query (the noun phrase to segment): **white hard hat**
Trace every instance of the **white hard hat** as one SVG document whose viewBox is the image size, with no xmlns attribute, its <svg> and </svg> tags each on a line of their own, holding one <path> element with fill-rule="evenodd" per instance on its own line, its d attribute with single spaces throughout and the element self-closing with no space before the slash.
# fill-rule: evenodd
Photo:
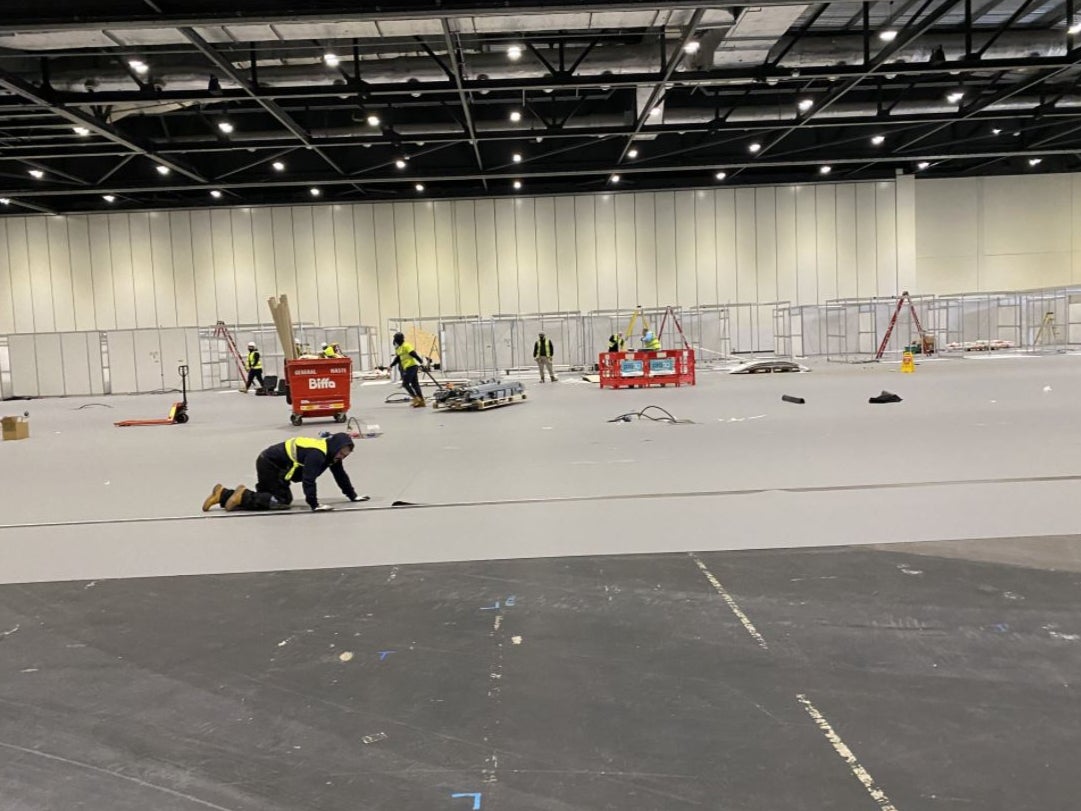
<svg viewBox="0 0 1081 811">
<path fill-rule="evenodd" d="M 325 342 L 321 344 L 321 348 L 326 349 L 324 348 L 328 348 L 328 343 Z"/>
<path fill-rule="evenodd" d="M 248 342 L 247 346 L 248 346 L 249 349 L 254 349 L 257 347 L 256 346 L 255 342 Z"/>
</svg>

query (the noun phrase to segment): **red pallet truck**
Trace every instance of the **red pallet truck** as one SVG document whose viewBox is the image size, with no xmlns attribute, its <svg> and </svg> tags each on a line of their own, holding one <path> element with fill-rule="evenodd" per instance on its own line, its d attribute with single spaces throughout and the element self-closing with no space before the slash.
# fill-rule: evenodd
<svg viewBox="0 0 1081 811">
<path fill-rule="evenodd" d="M 185 363 L 178 367 L 178 372 L 181 378 L 182 386 L 182 401 L 176 402 L 171 406 L 168 417 L 163 419 L 129 420 L 115 422 L 114 425 L 118 427 L 147 426 L 183 424 L 189 421 L 186 385 L 186 378 L 188 374 L 189 368 Z"/>
</svg>

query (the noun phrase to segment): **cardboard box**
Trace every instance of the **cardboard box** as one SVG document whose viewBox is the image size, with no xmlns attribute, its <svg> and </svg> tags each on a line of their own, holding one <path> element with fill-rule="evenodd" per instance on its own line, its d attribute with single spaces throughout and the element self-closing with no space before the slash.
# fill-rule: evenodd
<svg viewBox="0 0 1081 811">
<path fill-rule="evenodd" d="M 2 417 L 0 421 L 2 425 L 2 434 L 3 440 L 17 440 L 29 438 L 29 420 L 23 417 Z"/>
</svg>

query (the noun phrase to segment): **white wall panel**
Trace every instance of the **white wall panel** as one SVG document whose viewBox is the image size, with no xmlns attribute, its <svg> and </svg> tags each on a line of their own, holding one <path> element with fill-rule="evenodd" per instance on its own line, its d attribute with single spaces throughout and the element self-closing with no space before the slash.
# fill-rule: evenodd
<svg viewBox="0 0 1081 811">
<path fill-rule="evenodd" d="M 818 234 L 816 193 L 813 185 L 796 186 L 796 255 L 798 278 L 796 303 L 802 305 L 818 302 L 817 253 L 817 238 Z"/>
<path fill-rule="evenodd" d="M 401 315 L 422 317 L 426 315 L 436 315 L 436 313 L 426 313 L 421 305 L 420 296 L 420 277 L 419 273 L 416 234 L 416 220 L 414 212 L 414 203 L 393 203 L 395 250 L 395 274 L 397 279 L 400 304 L 402 308 Z"/>
<path fill-rule="evenodd" d="M 1008 255 L 1068 252 L 1071 248 L 1071 177 L 1063 174 L 1013 177 L 993 177 L 981 178 L 984 225 L 984 255 Z"/>
<path fill-rule="evenodd" d="M 312 324 L 320 324 L 320 308 L 321 294 L 325 286 L 323 269 L 317 265 L 316 258 L 314 219 L 314 206 L 292 209 L 292 245 L 297 293 L 295 299 L 290 297 L 290 310 L 296 320 Z"/>
<path fill-rule="evenodd" d="M 699 305 L 711 305 L 735 301 L 737 279 L 735 194 L 733 190 L 726 189 L 715 191 L 695 191 L 696 254 Z"/>
<path fill-rule="evenodd" d="M 538 282 L 538 311 L 549 312 L 561 309 L 560 298 L 560 269 L 557 256 L 555 217 L 555 203 L 552 197 L 534 198 L 534 210 L 533 214 L 535 249 L 534 254 L 536 268 L 534 272 Z M 520 266 L 520 276 L 526 268 Z M 519 211 L 520 220 L 523 212 Z"/>
<path fill-rule="evenodd" d="M 461 312 L 461 304 L 459 290 L 458 260 L 454 226 L 454 204 L 450 202 L 432 202 L 432 235 L 434 255 L 427 260 L 433 267 L 436 281 L 434 287 L 436 297 L 435 312 L 457 314 Z"/>
<path fill-rule="evenodd" d="M 478 314 L 488 315 L 501 311 L 498 249 L 496 229 L 496 216 L 494 200 L 477 200 L 475 204 L 475 222 L 478 286 L 480 298 Z"/>
<path fill-rule="evenodd" d="M 47 230 L 47 220 L 40 217 L 26 219 L 28 266 L 32 291 L 33 318 L 34 330 L 38 332 L 55 331 L 55 323 L 52 298 L 52 282 L 50 268 L 50 248 Z"/>
<path fill-rule="evenodd" d="M 470 200 L 452 202 L 453 210 L 452 221 L 456 237 L 455 258 L 459 276 L 458 283 L 458 292 L 460 299 L 458 314 L 465 315 L 478 315 L 482 312 L 480 302 L 480 290 L 478 274 L 479 264 L 477 248 L 477 226 L 474 202 Z"/>
<path fill-rule="evenodd" d="M 735 235 L 736 257 L 736 287 L 733 302 L 749 302 L 758 301 L 757 278 L 757 230 L 756 191 L 753 187 L 735 190 Z"/>
<path fill-rule="evenodd" d="M 430 201 L 415 202 L 411 208 L 413 216 L 412 232 L 415 256 L 418 306 L 417 313 L 426 316 L 439 315 L 439 291 L 437 247 L 435 237 L 434 204 Z"/>
<path fill-rule="evenodd" d="M 837 263 L 837 298 L 850 298 L 858 296 L 857 229 L 856 200 L 857 184 L 841 184 L 836 187 L 835 200 L 836 221 L 835 238 L 835 247 Z"/>
<path fill-rule="evenodd" d="M 877 286 L 873 295 L 890 297 L 900 293 L 898 270 L 898 238 L 896 212 L 896 186 L 890 182 L 880 182 L 875 184 L 877 221 L 875 231 L 877 238 L 878 265 Z"/>
<path fill-rule="evenodd" d="M 871 184 L 859 184 L 856 189 L 857 233 L 856 245 L 857 267 L 857 296 L 866 298 L 877 295 L 878 263 L 878 252 L 876 228 L 878 221 L 876 188 Z"/>
<path fill-rule="evenodd" d="M 150 215 L 150 258 L 153 271 L 153 283 L 155 298 L 155 310 L 158 327 L 176 327 L 179 324 L 176 299 L 176 272 L 173 266 L 173 242 L 171 230 L 172 218 L 168 212 L 156 212 Z"/>
<path fill-rule="evenodd" d="M 273 323 L 265 301 L 259 302 L 256 293 L 256 285 L 255 250 L 253 238 L 253 220 L 250 208 L 240 208 L 221 212 L 229 217 L 232 238 L 235 287 L 235 297 L 238 323 Z"/>
<path fill-rule="evenodd" d="M 594 229 L 596 236 L 596 262 L 598 301 L 597 309 L 615 309 L 618 305 L 617 269 L 618 265 L 617 250 L 617 240 L 615 220 L 615 195 L 603 194 L 593 198 L 594 206 Z"/>
<path fill-rule="evenodd" d="M 131 329 L 137 327 L 136 295 L 131 240 L 130 215 L 125 214 L 118 216 L 107 216 L 106 222 L 109 238 L 113 292 L 116 311 L 116 324 L 119 329 Z"/>
<path fill-rule="evenodd" d="M 63 374 L 63 392 L 68 395 L 84 395 L 101 393 L 101 357 L 99 333 L 75 332 L 60 333 Z"/>
<path fill-rule="evenodd" d="M 59 332 L 69 332 L 76 329 L 75 305 L 68 229 L 70 217 L 65 216 L 47 218 L 47 237 L 50 247 L 49 256 L 55 330 Z"/>
<path fill-rule="evenodd" d="M 600 308 L 598 265 L 598 257 L 600 245 L 596 230 L 596 213 L 595 208 L 597 196 L 581 196 L 569 199 L 563 198 L 560 205 L 573 205 L 574 223 L 575 257 L 578 285 L 578 300 L 577 307 L 582 311 L 588 311 Z"/>
<path fill-rule="evenodd" d="M 776 214 L 776 189 L 772 187 L 755 189 L 755 257 L 757 292 L 757 301 L 778 301 L 777 235 Z"/>
<path fill-rule="evenodd" d="M 132 286 L 134 294 L 136 326 L 140 328 L 153 328 L 157 326 L 155 278 L 150 229 L 150 216 L 161 216 L 139 212 L 129 214 L 128 219 L 132 272 Z"/>
<path fill-rule="evenodd" d="M 373 216 L 377 283 L 381 313 L 383 322 L 395 317 L 410 317 L 416 314 L 408 310 L 404 311 L 399 301 L 398 282 L 395 271 L 397 261 L 395 253 L 394 222 L 393 209 L 389 206 L 373 206 L 372 211 Z"/>
<path fill-rule="evenodd" d="M 777 299 L 796 303 L 799 297 L 798 284 L 798 265 L 796 203 L 796 190 L 792 187 L 780 187 L 775 192 L 775 239 L 777 262 Z"/>
<path fill-rule="evenodd" d="M 514 243 L 515 279 L 514 284 L 518 294 L 516 308 L 505 312 L 537 312 L 542 310 L 540 292 L 542 286 L 548 288 L 546 298 L 553 301 L 553 306 L 547 309 L 554 309 L 555 278 L 540 278 L 538 273 L 536 207 L 534 198 L 517 198 L 510 201 L 514 214 Z"/>
<path fill-rule="evenodd" d="M 616 306 L 623 310 L 629 310 L 639 305 L 637 285 L 637 269 L 636 265 L 637 255 L 637 229 L 635 219 L 635 195 L 621 194 L 614 196 L 614 215 L 616 270 Z"/>
<path fill-rule="evenodd" d="M 294 249 L 293 208 L 273 208 L 272 213 L 273 255 L 274 265 L 275 295 L 286 295 L 290 304 L 290 309 L 294 321 L 301 320 L 297 281 L 297 265 Z M 387 214 L 390 220 L 388 209 Z"/>
<path fill-rule="evenodd" d="M 674 233 L 675 247 L 672 258 L 676 280 L 676 290 L 673 300 L 684 306 L 696 306 L 699 302 L 698 298 L 696 225 L 695 210 L 695 191 L 680 191 L 674 193 Z"/>
<path fill-rule="evenodd" d="M 137 370 L 135 354 L 135 333 L 131 331 L 109 331 L 106 335 L 111 394 L 133 393 L 138 391 Z"/>
<path fill-rule="evenodd" d="M 656 281 L 657 279 L 656 299 L 658 303 L 666 306 L 679 304 L 679 284 L 676 249 L 675 192 L 660 192 L 654 195 Z M 696 297 L 692 294 L 690 303 L 694 303 Z"/>
<path fill-rule="evenodd" d="M 166 366 L 161 349 L 161 336 L 158 330 L 137 330 L 132 333 L 135 365 L 136 391 L 143 393 L 171 387 L 172 383 L 168 382 L 165 371 Z"/>
<path fill-rule="evenodd" d="M 552 206 L 551 237 L 554 244 L 551 258 L 544 252 L 538 249 L 538 260 L 543 262 L 551 260 L 554 264 L 557 290 L 556 305 L 557 309 L 563 311 L 579 310 L 580 306 L 577 243 L 576 226 L 577 222 L 573 198 L 547 198 Z M 539 225 L 538 233 L 544 233 Z"/>
<path fill-rule="evenodd" d="M 88 218 L 84 216 L 70 216 L 65 218 L 67 226 L 67 250 L 68 254 L 75 322 L 72 328 L 80 331 L 96 329 L 98 325 L 95 309 L 95 293 L 91 260 Z M 4 254 L 0 250 L 0 262 Z"/>
<path fill-rule="evenodd" d="M 493 201 L 494 213 L 494 238 L 496 250 L 495 259 L 496 263 L 498 304 L 495 313 L 513 313 L 519 311 L 518 276 L 518 266 L 515 207 L 513 199 L 498 199 Z"/>
<path fill-rule="evenodd" d="M 20 218 L 8 222 L 7 232 L 10 281 L 14 308 L 14 327 L 17 332 L 36 332 L 35 320 L 34 294 L 29 264 L 29 252 L 27 232 L 28 218 Z"/>
<path fill-rule="evenodd" d="M 16 225 L 22 228 L 22 222 L 15 218 L 0 219 L 0 239 L 3 243 L 0 247 L 0 333 L 11 333 L 16 331 L 15 323 L 12 281 L 12 271 L 9 256 L 11 244 L 8 234 L 8 230 Z"/>
<path fill-rule="evenodd" d="M 658 279 L 656 237 L 657 230 L 655 200 L 655 195 L 651 193 L 633 194 L 635 227 L 636 300 L 642 307 L 656 307 L 668 304 L 658 299 Z"/>
<path fill-rule="evenodd" d="M 269 208 L 249 209 L 250 225 L 252 233 L 253 249 L 254 281 L 251 285 L 250 297 L 257 316 L 258 323 L 273 322 L 267 300 L 280 294 L 276 284 L 275 269 L 276 258 L 274 250 L 273 213 Z M 241 299 L 245 298 L 242 291 Z"/>
<path fill-rule="evenodd" d="M 39 395 L 36 347 L 35 336 L 31 334 L 9 335 L 8 346 L 11 380 L 11 393 L 15 396 L 35 397 Z"/>
<path fill-rule="evenodd" d="M 375 324 L 375 322 L 362 322 L 360 316 L 360 305 L 359 286 L 360 272 L 356 256 L 357 247 L 352 206 L 336 205 L 332 207 L 331 231 L 338 292 L 339 325 L 355 325 L 363 323 Z M 267 305 L 262 304 L 264 311 Z"/>
<path fill-rule="evenodd" d="M 64 383 L 63 357 L 61 347 L 61 337 L 59 333 L 52 332 L 35 334 L 34 346 L 36 357 L 38 388 L 38 396 L 63 396 L 65 392 Z"/>
<path fill-rule="evenodd" d="M 353 225 L 356 243 L 356 264 L 358 275 L 358 289 L 360 300 L 360 323 L 377 327 L 383 337 L 389 315 L 382 308 L 382 296 L 379 282 L 377 244 L 375 228 L 374 205 L 362 205 L 355 208 L 353 216 Z M 384 346 L 389 345 L 389 341 L 382 341 Z"/>
<path fill-rule="evenodd" d="M 195 271 L 190 212 L 183 211 L 169 213 L 169 231 L 171 239 L 171 255 L 177 324 L 182 325 L 212 326 L 213 321 L 201 321 L 197 308 L 197 299 L 195 287 Z"/>
<path fill-rule="evenodd" d="M 208 326 L 226 318 L 225 314 L 219 312 L 214 272 L 214 252 L 211 237 L 210 212 L 204 210 L 190 212 L 190 237 L 191 241 L 196 308 L 199 323 Z M 275 231 L 275 242 L 278 235 Z"/>
<path fill-rule="evenodd" d="M 828 300 L 838 297 L 837 238 L 837 203 L 836 192 L 837 186 L 829 184 L 815 186 L 815 213 L 817 226 L 816 241 L 816 276 L 818 281 L 817 300 Z"/>
<path fill-rule="evenodd" d="M 116 316 L 115 293 L 112 281 L 112 254 L 108 223 L 110 217 L 106 215 L 91 215 L 87 219 L 90 253 L 90 265 L 93 288 L 93 298 L 96 321 L 95 326 L 100 330 L 116 329 Z"/>
</svg>

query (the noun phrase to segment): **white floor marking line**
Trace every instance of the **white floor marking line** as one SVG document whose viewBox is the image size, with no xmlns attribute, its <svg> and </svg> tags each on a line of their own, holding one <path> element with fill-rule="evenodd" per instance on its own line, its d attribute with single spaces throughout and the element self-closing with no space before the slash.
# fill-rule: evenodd
<svg viewBox="0 0 1081 811">
<path fill-rule="evenodd" d="M 765 640 L 750 620 L 723 586 L 695 553 L 689 553 L 692 559 L 710 583 L 726 603 L 750 635 L 762 650 L 769 650 Z"/>
<path fill-rule="evenodd" d="M 854 775 L 863 785 L 882 811 L 898 811 L 882 789 L 878 787 L 873 778 L 859 762 L 852 752 L 821 713 L 804 694 L 798 694 L 797 698 L 804 708 L 832 745 L 836 752 L 846 763 Z"/>
</svg>

